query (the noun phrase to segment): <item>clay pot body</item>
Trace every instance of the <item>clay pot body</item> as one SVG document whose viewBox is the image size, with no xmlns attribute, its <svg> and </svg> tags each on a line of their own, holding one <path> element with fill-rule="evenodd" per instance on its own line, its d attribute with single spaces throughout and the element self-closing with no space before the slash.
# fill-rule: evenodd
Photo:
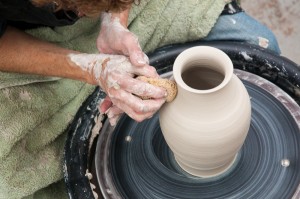
<svg viewBox="0 0 300 199">
<path fill-rule="evenodd" d="M 243 84 L 237 76 L 233 74 L 233 65 L 230 59 L 225 53 L 218 49 L 206 46 L 196 46 L 183 51 L 176 59 L 173 68 L 173 77 L 177 83 L 178 91 L 176 98 L 173 102 L 164 104 L 159 113 L 159 119 L 162 132 L 165 139 L 168 145 L 174 154 L 176 160 L 180 167 L 190 174 L 201 177 L 210 177 L 219 175 L 228 170 L 233 163 L 237 154 L 244 142 L 250 126 L 251 114 L 251 105 L 249 96 L 246 89 Z"/>
</svg>

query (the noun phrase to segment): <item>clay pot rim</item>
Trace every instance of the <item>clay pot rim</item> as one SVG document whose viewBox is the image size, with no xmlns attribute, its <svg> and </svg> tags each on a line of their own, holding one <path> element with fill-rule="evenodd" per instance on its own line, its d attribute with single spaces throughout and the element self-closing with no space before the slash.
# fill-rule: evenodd
<svg viewBox="0 0 300 199">
<path fill-rule="evenodd" d="M 233 64 L 229 56 L 223 51 L 217 48 L 209 46 L 194 46 L 183 51 L 177 56 L 173 65 L 173 77 L 176 82 L 178 86 L 188 91 L 193 93 L 204 94 L 212 93 L 217 91 L 223 88 L 231 79 L 233 75 Z M 179 70 L 182 69 L 178 66 L 182 65 L 182 62 L 186 60 L 186 56 L 189 55 L 196 55 L 200 51 L 202 55 L 203 54 L 204 54 L 208 55 L 212 53 L 216 55 L 221 59 L 223 59 L 223 62 L 227 62 L 224 64 L 226 67 L 224 73 L 224 78 L 222 82 L 218 85 L 215 87 L 210 89 L 204 90 L 195 89 L 187 85 L 183 80 L 181 75 L 182 71 Z"/>
</svg>

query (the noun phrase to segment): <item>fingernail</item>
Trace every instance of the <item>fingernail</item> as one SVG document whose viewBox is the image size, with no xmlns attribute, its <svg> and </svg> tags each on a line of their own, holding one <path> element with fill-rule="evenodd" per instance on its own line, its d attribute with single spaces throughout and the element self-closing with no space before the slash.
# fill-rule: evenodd
<svg viewBox="0 0 300 199">
<path fill-rule="evenodd" d="M 146 62 L 142 57 L 138 57 L 137 62 L 142 65 L 145 65 L 146 63 Z"/>
<path fill-rule="evenodd" d="M 109 113 L 110 109 L 109 107 L 104 113 L 107 114 Z"/>
<path fill-rule="evenodd" d="M 138 63 L 142 65 L 147 64 L 149 63 L 149 59 L 146 54 L 142 53 L 138 53 L 140 54 L 137 54 L 137 58 L 136 58 Z"/>
<path fill-rule="evenodd" d="M 146 64 L 149 64 L 149 58 L 144 52 L 143 55 L 143 59 L 145 60 Z"/>
</svg>

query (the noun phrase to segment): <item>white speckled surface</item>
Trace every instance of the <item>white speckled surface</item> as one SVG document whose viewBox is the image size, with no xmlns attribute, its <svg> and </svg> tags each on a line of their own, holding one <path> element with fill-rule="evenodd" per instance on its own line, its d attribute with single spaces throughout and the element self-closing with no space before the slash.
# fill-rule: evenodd
<svg viewBox="0 0 300 199">
<path fill-rule="evenodd" d="M 300 0 L 241 0 L 241 3 L 244 10 L 253 17 L 264 24 L 271 29 L 276 36 L 278 40 L 280 47 L 282 51 L 282 55 L 290 59 L 300 65 Z"/>
</svg>

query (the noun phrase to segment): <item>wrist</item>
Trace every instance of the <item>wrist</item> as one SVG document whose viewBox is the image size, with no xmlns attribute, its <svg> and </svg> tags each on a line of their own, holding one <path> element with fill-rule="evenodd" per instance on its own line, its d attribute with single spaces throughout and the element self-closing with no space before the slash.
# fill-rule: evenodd
<svg viewBox="0 0 300 199">
<path fill-rule="evenodd" d="M 120 22 L 120 24 L 124 26 L 126 29 L 128 25 L 128 20 L 130 8 L 129 6 L 128 8 L 120 12 L 114 12 L 110 13 L 113 15 L 111 15 L 112 19 L 118 18 Z"/>
<path fill-rule="evenodd" d="M 105 63 L 109 60 L 109 56 L 105 54 L 92 54 L 78 53 L 72 54 L 72 53 L 68 55 L 68 59 L 70 64 L 78 73 L 77 75 L 79 75 L 84 78 L 84 81 L 90 84 L 95 85 L 99 85 L 100 83 L 100 77 L 102 72 L 102 68 Z"/>
</svg>

